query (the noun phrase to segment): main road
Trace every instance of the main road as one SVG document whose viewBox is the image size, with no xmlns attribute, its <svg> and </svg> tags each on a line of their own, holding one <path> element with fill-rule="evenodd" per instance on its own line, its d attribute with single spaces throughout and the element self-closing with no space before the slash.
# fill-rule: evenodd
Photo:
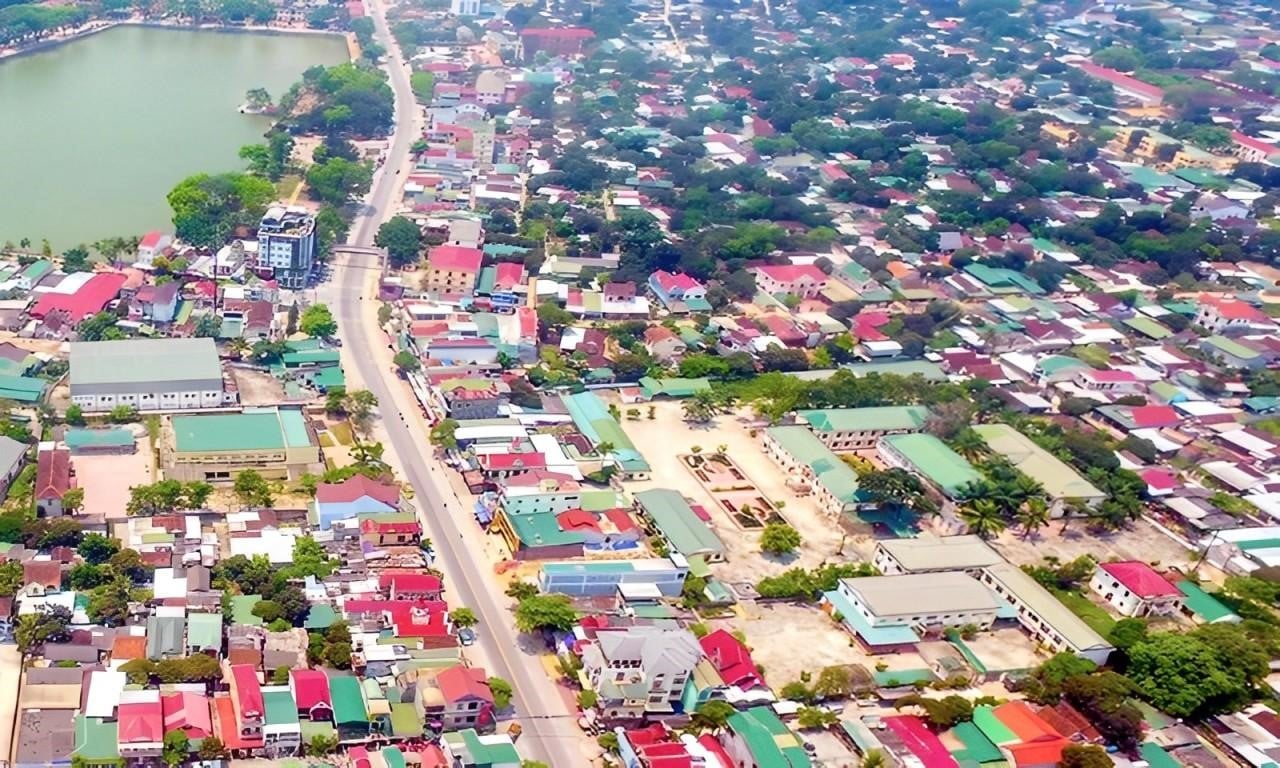
<svg viewBox="0 0 1280 768">
<path fill-rule="evenodd" d="M 523 648 L 498 583 L 489 575 L 490 566 L 471 515 L 450 488 L 445 467 L 435 460 L 411 393 L 391 372 L 391 353 L 376 320 L 376 293 L 380 266 L 371 257 L 349 256 L 336 264 L 334 296 L 346 363 L 353 364 L 363 385 L 375 395 L 391 452 L 414 490 L 419 515 L 432 540 L 452 605 L 471 607 L 480 622 L 477 628 L 479 648 L 487 660 L 487 672 L 512 683 L 517 716 L 524 729 L 518 745 L 523 756 L 543 761 L 555 768 L 574 768 L 591 762 L 590 746 L 576 725 L 576 713 L 566 702 L 561 690 L 547 677 L 535 646 Z M 353 223 L 348 239 L 349 246 L 372 246 L 379 225 L 394 212 L 420 119 L 401 52 L 389 33 L 382 0 L 367 0 L 377 39 L 387 49 L 387 68 L 395 97 L 395 130 L 363 210 Z"/>
</svg>

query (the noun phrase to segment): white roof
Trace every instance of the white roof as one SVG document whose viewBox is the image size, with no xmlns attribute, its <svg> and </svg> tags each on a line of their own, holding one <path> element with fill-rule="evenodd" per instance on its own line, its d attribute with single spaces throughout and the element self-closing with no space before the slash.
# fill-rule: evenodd
<svg viewBox="0 0 1280 768">
<path fill-rule="evenodd" d="M 241 555 L 251 558 L 257 555 L 266 555 L 273 564 L 291 563 L 294 544 L 299 532 L 295 529 L 264 529 L 258 535 L 246 537 L 235 536 L 229 539 L 229 548 L 232 556 Z"/>
<path fill-rule="evenodd" d="M 1237 429 L 1219 434 L 1220 439 L 1243 450 L 1256 457 L 1265 459 L 1274 457 L 1277 447 L 1275 443 L 1245 429 Z"/>
<path fill-rule="evenodd" d="M 1241 467 L 1233 462 L 1225 461 L 1214 461 L 1201 464 L 1200 469 L 1237 490 L 1246 490 L 1265 481 L 1266 477 L 1252 470 Z"/>
<path fill-rule="evenodd" d="M 1177 402 L 1170 404 L 1176 409 L 1188 415 L 1195 417 L 1203 417 L 1239 413 L 1239 408 L 1228 408 L 1207 400 L 1199 400 L 1197 401 L 1189 401 Z"/>
<path fill-rule="evenodd" d="M 87 717 L 109 718 L 114 716 L 123 691 L 127 682 L 127 676 L 125 672 L 106 670 L 96 670 L 91 673 L 89 684 L 89 690 L 86 696 L 83 714 Z"/>
<path fill-rule="evenodd" d="M 187 596 L 187 585 L 185 575 L 175 576 L 173 567 L 155 569 L 153 585 L 153 594 L 156 599 L 183 598 Z"/>
</svg>

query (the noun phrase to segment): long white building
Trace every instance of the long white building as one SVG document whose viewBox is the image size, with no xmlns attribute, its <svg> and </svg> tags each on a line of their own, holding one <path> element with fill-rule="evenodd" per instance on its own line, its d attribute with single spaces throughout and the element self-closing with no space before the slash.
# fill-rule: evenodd
<svg viewBox="0 0 1280 768">
<path fill-rule="evenodd" d="M 86 412 L 108 411 L 118 406 L 131 406 L 140 411 L 169 410 L 192 410 L 234 404 L 236 396 L 226 394 L 223 376 L 214 341 L 208 338 L 176 338 L 172 339 L 141 339 L 72 343 L 70 358 L 70 386 L 72 402 Z"/>
</svg>

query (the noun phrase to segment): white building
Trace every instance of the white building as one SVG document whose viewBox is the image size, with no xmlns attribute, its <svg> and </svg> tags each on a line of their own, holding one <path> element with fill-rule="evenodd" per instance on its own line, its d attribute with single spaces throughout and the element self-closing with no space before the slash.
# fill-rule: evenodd
<svg viewBox="0 0 1280 768">
<path fill-rule="evenodd" d="M 599 697 L 598 708 L 607 719 L 636 719 L 649 715 L 672 714 L 681 699 L 686 682 L 703 655 L 697 639 L 687 630 L 662 628 L 654 626 L 637 626 L 619 631 L 601 631 L 594 642 L 585 648 L 582 654 L 585 675 Z"/>
<path fill-rule="evenodd" d="M 1090 588 L 1100 595 L 1123 616 L 1140 617 L 1155 615 L 1175 615 L 1181 608 L 1184 598 L 1181 591 L 1146 563 L 1135 561 L 1102 563 L 1098 565 L 1090 582 Z"/>
<path fill-rule="evenodd" d="M 193 410 L 234 404 L 237 397 L 225 393 L 223 376 L 214 341 L 209 338 L 170 338 L 166 339 L 139 339 L 72 343 L 70 355 L 70 392 L 72 402 L 86 412 L 108 411 L 118 406 L 130 406 L 140 411 L 159 410 Z"/>
<path fill-rule="evenodd" d="M 934 538 L 891 539 L 878 541 L 873 557 L 873 564 L 882 574 L 889 575 L 951 571 L 963 571 L 972 575 L 978 574 L 984 568 L 1005 561 L 1000 555 L 979 537 L 971 535 Z"/>
<path fill-rule="evenodd" d="M 908 627 L 922 633 L 932 627 L 958 627 L 972 624 L 981 629 L 989 628 L 994 622 L 1001 605 L 990 589 L 971 576 L 959 571 L 940 572 L 840 579 L 837 590 L 872 628 Z"/>
<path fill-rule="evenodd" d="M 996 593 L 998 597 L 1008 602 L 1016 609 L 1019 622 L 1032 638 L 1052 652 L 1071 652 L 1101 665 L 1106 662 L 1114 647 L 1030 576 L 1013 564 L 1002 562 L 984 569 L 979 578 Z"/>
<path fill-rule="evenodd" d="M 314 260 L 316 244 L 315 233 L 315 218 L 305 207 L 276 205 L 267 210 L 261 221 L 258 232 L 259 252 L 258 265 L 259 271 L 269 269 L 276 280 L 283 288 L 305 288 Z"/>
</svg>

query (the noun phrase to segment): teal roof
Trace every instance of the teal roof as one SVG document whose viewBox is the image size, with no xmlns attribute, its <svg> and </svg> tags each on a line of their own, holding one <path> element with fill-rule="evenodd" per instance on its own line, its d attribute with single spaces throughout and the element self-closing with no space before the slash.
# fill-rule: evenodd
<svg viewBox="0 0 1280 768">
<path fill-rule="evenodd" d="M 134 434 L 127 429 L 121 428 L 92 429 L 88 428 L 71 428 L 66 431 L 64 440 L 69 448 L 73 450 L 78 449 L 100 447 L 129 447 L 135 444 Z"/>
<path fill-rule="evenodd" d="M 744 712 L 737 712 L 729 716 L 726 726 L 745 743 L 757 768 L 810 768 L 813 764 L 803 748 L 801 740 L 787 728 L 770 708 L 758 705 Z"/>
<path fill-rule="evenodd" d="M 953 498 L 967 484 L 981 480 L 982 476 L 968 462 L 935 436 L 924 433 L 888 435 L 881 440 L 910 464 L 912 469 Z"/>
<path fill-rule="evenodd" d="M 650 466 L 631 441 L 619 423 L 609 413 L 603 402 L 593 392 L 582 392 L 563 396 L 562 401 L 579 430 L 595 445 L 605 442 L 613 443 L 612 457 L 625 472 L 650 472 Z"/>
<path fill-rule="evenodd" d="M 964 271 L 972 277 L 978 280 L 994 293 L 1021 292 L 1036 294 L 1043 294 L 1044 290 L 1039 284 L 1019 272 L 1009 269 L 992 267 L 982 263 L 975 262 L 965 266 Z"/>
<path fill-rule="evenodd" d="M 935 363 L 925 360 L 907 360 L 899 361 L 852 363 L 842 367 L 859 377 L 875 374 L 889 374 L 909 377 L 917 374 L 930 381 L 940 381 L 948 379 L 946 373 Z"/>
<path fill-rule="evenodd" d="M 514 745 L 508 740 L 489 740 L 483 741 L 474 729 L 466 729 L 461 731 L 450 732 L 443 735 L 442 740 L 448 744 L 451 750 L 456 756 L 460 752 L 470 759 L 468 763 L 464 757 L 464 765 L 480 768 L 499 765 L 520 765 L 521 758 Z"/>
<path fill-rule="evenodd" d="M 917 643 L 920 639 L 914 630 L 905 625 L 889 626 L 873 626 L 847 598 L 837 590 L 824 593 L 823 597 L 841 617 L 845 624 L 869 646 L 874 647 Z"/>
<path fill-rule="evenodd" d="M 724 554 L 725 547 L 710 527 L 697 516 L 683 496 L 678 491 L 660 488 L 642 491 L 633 495 L 635 499 L 676 551 L 687 557 L 696 554 Z"/>
<path fill-rule="evenodd" d="M 531 548 L 551 546 L 561 546 L 582 544 L 586 538 L 579 531 L 566 531 L 560 526 L 557 513 L 548 509 L 516 514 L 505 513 L 506 518 L 515 536 L 522 546 Z"/>
<path fill-rule="evenodd" d="M 223 633 L 223 618 L 221 613 L 192 613 L 188 615 L 187 638 L 187 647 L 197 649 L 221 649 Z"/>
<path fill-rule="evenodd" d="M 1161 340 L 1172 336 L 1173 332 L 1168 328 L 1151 318 L 1142 315 L 1123 320 L 1124 324 L 1130 328 L 1144 335 L 1156 340 Z"/>
<path fill-rule="evenodd" d="M 0 398 L 27 403 L 37 402 L 42 398 L 48 382 L 46 380 L 33 377 L 19 376 L 0 376 Z"/>
<path fill-rule="evenodd" d="M 252 608 L 262 601 L 261 595 L 235 595 L 230 598 L 231 608 L 232 624 L 236 624 L 252 626 L 262 626 L 264 622 L 257 616 L 252 613 Z"/>
<path fill-rule="evenodd" d="M 308 614 L 304 623 L 304 628 L 308 630 L 321 630 L 326 629 L 338 621 L 338 616 L 336 611 L 331 605 L 320 603 L 310 605 Z"/>
<path fill-rule="evenodd" d="M 922 682 L 933 682 L 938 679 L 929 669 L 907 669 L 905 670 L 889 670 L 877 671 L 873 673 L 873 678 L 877 687 L 886 687 L 907 686 Z"/>
<path fill-rule="evenodd" d="M 797 412 L 813 429 L 820 432 L 833 431 L 880 431 L 917 430 L 922 428 L 929 415 L 929 408 L 922 406 L 885 406 L 879 407 L 818 409 Z"/>
<path fill-rule="evenodd" d="M 77 713 L 74 720 L 75 734 L 74 755 L 90 763 L 101 763 L 118 761 L 120 757 L 118 743 L 118 723 L 114 720 L 108 721 L 101 718 L 91 718 Z"/>
<path fill-rule="evenodd" d="M 340 352 L 335 349 L 311 349 L 313 350 L 294 351 L 286 352 L 281 358 L 286 367 L 305 365 L 338 364 L 340 360 Z"/>
<path fill-rule="evenodd" d="M 665 396 L 675 398 L 687 398 L 700 391 L 708 390 L 712 387 L 708 378 L 673 378 L 657 379 L 646 376 L 639 380 L 642 393 L 646 399 L 651 399 L 657 396 Z"/>
<path fill-rule="evenodd" d="M 31 263 L 26 268 L 21 271 L 20 276 L 30 280 L 37 280 L 53 271 L 55 265 L 49 260 L 42 259 Z"/>
<path fill-rule="evenodd" d="M 1186 579 L 1177 583 L 1177 588 L 1185 595 L 1184 606 L 1196 616 L 1206 623 L 1212 623 L 1221 621 L 1236 622 L 1240 621 L 1240 617 L 1226 606 L 1196 584 Z"/>
<path fill-rule="evenodd" d="M 858 502 L 858 477 L 855 471 L 838 457 L 805 427 L 796 426 L 769 427 L 767 435 L 798 462 L 809 466 L 817 482 L 830 494 L 846 506 Z"/>
<path fill-rule="evenodd" d="M 311 443 L 301 411 L 296 409 L 247 409 L 241 413 L 228 413 L 173 416 L 172 421 L 176 451 L 191 453 L 274 450 L 307 446 Z"/>
<path fill-rule="evenodd" d="M 1148 763 L 1149 768 L 1181 768 L 1181 764 L 1171 756 L 1162 747 L 1150 742 L 1141 744 L 1140 753 L 1142 760 Z"/>
</svg>

